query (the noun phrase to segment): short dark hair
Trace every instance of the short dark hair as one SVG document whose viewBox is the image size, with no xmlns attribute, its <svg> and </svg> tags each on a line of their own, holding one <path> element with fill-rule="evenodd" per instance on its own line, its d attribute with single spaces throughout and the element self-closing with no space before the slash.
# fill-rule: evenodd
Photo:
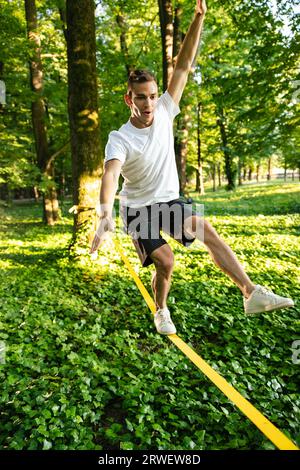
<svg viewBox="0 0 300 470">
<path fill-rule="evenodd" d="M 128 80 L 128 87 L 127 92 L 130 96 L 132 90 L 132 86 L 136 83 L 143 83 L 153 81 L 157 83 L 156 77 L 155 77 L 153 73 L 147 70 L 134 70 L 129 73 Z"/>
</svg>

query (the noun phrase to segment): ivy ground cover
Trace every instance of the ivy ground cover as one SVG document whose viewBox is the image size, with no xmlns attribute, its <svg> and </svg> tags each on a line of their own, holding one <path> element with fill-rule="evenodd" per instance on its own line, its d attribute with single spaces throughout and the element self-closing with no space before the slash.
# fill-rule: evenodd
<svg viewBox="0 0 300 470">
<path fill-rule="evenodd" d="M 239 411 L 168 339 L 156 334 L 150 312 L 114 247 L 113 242 L 106 242 L 96 262 L 85 257 L 79 262 L 69 261 L 67 250 L 71 237 L 72 223 L 65 202 L 60 223 L 51 229 L 40 224 L 41 206 L 36 203 L 16 203 L 10 206 L 1 205 L 1 265 L 0 364 L 1 393 L 0 445 L 2 449 L 195 449 L 274 449 L 273 444 L 246 418 Z M 206 249 L 198 242 L 187 250 L 170 240 L 175 256 L 175 266 L 169 304 L 180 337 L 187 343 L 296 444 L 300 445 L 299 420 L 299 380 L 300 356 L 295 348 L 300 339 L 299 322 L 299 263 L 300 189 L 297 183 L 271 183 L 244 187 L 231 194 L 219 191 L 194 200 L 204 204 L 206 217 L 235 252 L 254 282 L 265 285 L 280 294 L 290 296 L 295 300 L 295 308 L 246 318 L 243 311 L 242 298 L 237 288 L 213 263 Z M 122 237 L 124 250 L 150 292 L 151 268 L 142 269 L 129 239 Z"/>
</svg>

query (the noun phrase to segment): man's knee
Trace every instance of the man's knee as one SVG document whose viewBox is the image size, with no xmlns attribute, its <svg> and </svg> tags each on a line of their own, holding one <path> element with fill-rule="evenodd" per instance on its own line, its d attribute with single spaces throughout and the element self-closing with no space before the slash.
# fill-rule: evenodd
<svg viewBox="0 0 300 470">
<path fill-rule="evenodd" d="M 218 241 L 219 237 L 216 231 L 213 227 L 208 221 L 201 217 L 197 216 L 192 216 L 185 220 L 184 227 L 186 235 L 191 236 L 196 238 L 202 242 L 208 245 L 212 244 Z"/>
<path fill-rule="evenodd" d="M 218 234 L 211 224 L 209 222 L 205 221 L 204 224 L 204 238 L 203 242 L 207 245 L 209 246 L 211 245 L 218 244 L 220 238 Z"/>
<path fill-rule="evenodd" d="M 199 216 L 194 215 L 189 217 L 184 221 L 184 233 L 187 238 L 196 238 L 201 241 L 204 242 L 204 238 L 205 222 L 204 218 Z"/>
<path fill-rule="evenodd" d="M 174 265 L 174 255 L 171 249 L 168 245 L 164 245 L 156 250 L 151 254 L 151 259 L 152 257 L 157 272 L 168 276 L 172 273 Z"/>
<path fill-rule="evenodd" d="M 157 271 L 167 276 L 171 275 L 174 265 L 174 257 L 173 253 L 172 253 L 167 256 L 160 259 L 156 259 L 154 262 L 155 266 Z"/>
</svg>

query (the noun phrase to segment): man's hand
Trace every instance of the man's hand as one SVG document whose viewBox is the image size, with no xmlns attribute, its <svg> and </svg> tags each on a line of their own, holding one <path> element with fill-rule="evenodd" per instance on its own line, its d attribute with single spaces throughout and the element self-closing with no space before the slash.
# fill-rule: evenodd
<svg viewBox="0 0 300 470">
<path fill-rule="evenodd" d="M 100 218 L 100 222 L 93 240 L 91 245 L 90 254 L 95 253 L 101 245 L 107 236 L 108 232 L 112 232 L 115 228 L 115 224 L 112 218 L 108 216 L 103 216 Z"/>
<path fill-rule="evenodd" d="M 196 8 L 195 12 L 196 14 L 199 13 L 204 16 L 205 15 L 207 10 L 206 1 L 204 0 L 197 0 L 196 3 Z"/>
</svg>

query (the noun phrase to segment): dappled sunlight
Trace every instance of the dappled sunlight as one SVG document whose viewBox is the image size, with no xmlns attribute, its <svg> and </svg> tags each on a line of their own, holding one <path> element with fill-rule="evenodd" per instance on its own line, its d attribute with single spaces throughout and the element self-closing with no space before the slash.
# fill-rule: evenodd
<svg viewBox="0 0 300 470">
<path fill-rule="evenodd" d="M 7 460 L 18 450 L 128 451 L 132 450 L 190 452 L 233 449 L 256 450 L 285 449 L 289 439 L 300 445 L 299 424 L 299 371 L 300 355 L 299 306 L 300 260 L 299 60 L 297 55 L 299 16 L 292 0 L 210 2 L 202 0 L 55 1 L 2 0 L 0 18 L 0 41 L 3 51 L 0 62 L 0 301 L 0 379 L 2 384 L 0 438 L 1 449 L 10 451 Z M 156 202 L 170 208 L 176 238 L 184 230 L 184 245 L 190 231 L 199 237 L 187 248 L 163 232 L 162 240 L 140 242 L 141 254 L 129 235 L 123 233 L 119 215 L 125 206 L 138 209 L 139 217 L 129 221 L 128 234 L 135 228 L 144 240 L 142 215 Z M 246 409 L 222 386 L 226 381 L 263 413 L 260 425 L 248 404 Z M 158 318 L 170 325 L 167 310 L 155 311 L 166 302 L 179 336 L 156 327 Z M 166 456 L 175 463 L 191 463 L 189 454 L 182 460 L 172 453 Z M 143 268 L 140 259 L 146 252 L 155 263 Z M 288 438 L 269 429 L 268 417 Z M 257 286 L 248 301 L 240 294 L 251 295 L 252 285 L 244 271 Z M 173 232 L 162 213 L 160 220 L 166 231 Z M 214 381 L 211 367 L 222 375 L 220 382 Z M 290 299 L 274 298 L 267 288 Z M 179 196 L 182 206 L 179 214 L 174 203 Z M 151 207 L 149 225 L 156 225 Z M 202 219 L 190 218 L 193 209 Z M 274 305 L 281 310 L 267 313 Z M 96 253 L 97 241 L 103 242 Z"/>
<path fill-rule="evenodd" d="M 211 213 L 216 214 L 222 213 L 235 214 L 245 214 L 252 213 L 264 215 L 296 213 L 300 213 L 300 191 L 298 182 L 291 183 L 277 182 L 270 182 L 265 185 L 257 184 L 250 186 L 245 186 L 239 187 L 233 192 L 229 192 L 222 190 L 215 193 L 211 192 L 203 196 L 191 193 L 195 203 L 196 202 L 204 204 L 204 214 L 206 215 Z M 272 195 L 272 204 L 268 204 L 268 198 Z M 255 206 L 251 203 L 255 201 Z"/>
<path fill-rule="evenodd" d="M 7 400 L 4 404 L 4 423 L 12 420 L 16 413 L 13 403 L 18 402 L 18 409 L 29 410 L 37 420 L 44 409 L 52 409 L 55 421 L 59 416 L 71 427 L 74 419 L 67 410 L 79 408 L 76 429 L 86 429 L 119 399 L 127 419 L 134 423 L 141 410 L 141 400 L 146 403 L 153 416 L 160 416 L 160 407 L 185 422 L 187 403 L 197 425 L 205 427 L 209 435 L 216 433 L 214 417 L 225 423 L 234 418 L 226 416 L 223 408 L 230 413 L 233 405 L 207 382 L 206 378 L 189 363 L 175 347 L 155 332 L 152 316 L 116 249 L 114 238 L 118 237 L 123 250 L 151 295 L 150 281 L 153 267 L 142 268 L 130 238 L 122 232 L 113 233 L 103 244 L 96 259 L 92 260 L 86 251 L 81 260 L 72 262 L 67 255 L 67 247 L 72 235 L 72 217 L 63 218 L 59 226 L 49 228 L 39 223 L 38 207 L 7 208 L 1 221 L 0 292 L 2 301 L 1 324 L 5 326 L 5 335 L 1 338 L 7 343 L 6 369 L 1 369 L 6 385 Z M 245 396 L 259 404 L 260 410 L 268 416 L 272 405 L 272 415 L 285 421 L 285 429 L 294 437 L 294 424 L 297 420 L 294 408 L 298 403 L 295 393 L 297 386 L 296 368 L 291 359 L 291 341 L 297 337 L 299 310 L 297 299 L 300 272 L 299 263 L 299 214 L 261 216 L 251 213 L 247 215 L 227 214 L 211 215 L 207 218 L 236 252 L 247 271 L 256 282 L 266 285 L 275 291 L 295 298 L 297 307 L 276 313 L 258 315 L 254 318 L 245 317 L 242 298 L 238 289 L 213 263 L 204 245 L 198 241 L 187 250 L 165 235 L 175 254 L 175 264 L 168 304 L 180 337 Z M 247 446 L 262 447 L 264 438 L 257 433 L 254 437 L 247 437 Z M 255 209 L 255 197 L 249 205 L 250 211 Z M 226 434 L 219 446 L 227 447 Z M 253 425 L 245 423 L 248 434 Z M 97 427 L 97 436 L 106 436 Z M 273 203 L 271 194 L 265 204 Z M 173 433 L 172 421 L 166 420 Z M 84 424 L 79 420 L 85 412 Z M 286 197 L 286 212 L 290 203 Z M 184 396 L 185 406 L 180 407 Z M 34 409 L 29 405 L 33 399 Z M 35 396 L 41 397 L 38 404 Z M 158 407 L 153 406 L 158 399 Z"/>
<path fill-rule="evenodd" d="M 79 128 L 78 126 L 78 131 L 82 132 L 85 131 L 92 131 L 96 130 L 99 126 L 99 115 L 97 111 L 93 110 L 94 111 L 87 109 L 80 111 L 78 114 L 79 118 L 78 122 Z"/>
</svg>

